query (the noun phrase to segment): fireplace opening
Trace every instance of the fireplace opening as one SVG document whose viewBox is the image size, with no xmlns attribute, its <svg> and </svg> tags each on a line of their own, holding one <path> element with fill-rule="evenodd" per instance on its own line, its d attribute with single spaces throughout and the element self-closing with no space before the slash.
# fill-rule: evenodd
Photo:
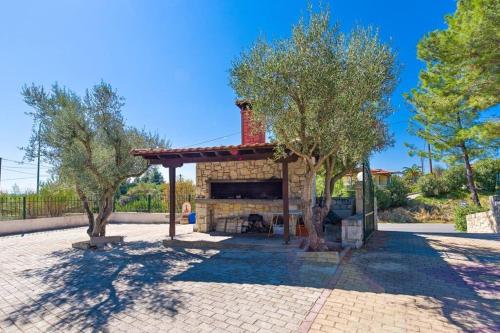
<svg viewBox="0 0 500 333">
<path fill-rule="evenodd" d="M 214 182 L 210 182 L 210 199 L 250 199 L 273 200 L 282 199 L 282 179 L 269 179 L 271 180 L 248 181 Z"/>
<path fill-rule="evenodd" d="M 247 219 L 243 222 L 242 229 L 242 233 L 264 233 L 269 231 L 269 225 L 265 223 L 263 216 L 259 214 L 249 214 Z"/>
</svg>

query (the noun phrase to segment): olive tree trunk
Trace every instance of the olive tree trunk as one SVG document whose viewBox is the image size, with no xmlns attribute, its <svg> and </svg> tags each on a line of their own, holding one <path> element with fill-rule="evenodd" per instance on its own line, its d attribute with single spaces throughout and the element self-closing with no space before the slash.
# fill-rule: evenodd
<svg viewBox="0 0 500 333">
<path fill-rule="evenodd" d="M 323 206 L 321 209 L 321 222 L 327 216 L 331 208 L 332 199 L 332 195 L 336 182 L 340 180 L 344 175 L 346 173 L 347 167 L 342 167 L 342 169 L 334 171 L 333 164 L 328 158 L 325 162 L 325 167 L 326 169 L 325 174 L 325 178 L 323 196 Z"/>
<path fill-rule="evenodd" d="M 87 230 L 87 233 L 90 237 L 95 223 L 94 215 L 91 208 L 90 207 L 87 197 L 78 184 L 76 184 L 76 191 L 82 203 L 84 210 L 87 215 L 89 223 L 89 226 Z"/>
<path fill-rule="evenodd" d="M 109 217 L 113 211 L 114 203 L 114 191 L 106 191 L 103 195 L 100 201 L 99 207 L 99 211 L 94 223 L 90 237 L 105 236 L 106 232 L 106 227 Z"/>
<path fill-rule="evenodd" d="M 318 230 L 317 225 L 318 224 L 313 222 L 317 220 L 317 216 L 314 216 L 312 204 L 313 200 L 312 195 L 312 191 L 315 173 L 313 170 L 307 170 L 305 177 L 305 181 L 303 193 L 302 197 L 303 211 L 304 222 L 308 232 L 308 239 L 306 247 L 310 250 L 314 251 L 318 251 L 327 250 L 325 239 L 324 241 L 322 230 Z"/>
</svg>

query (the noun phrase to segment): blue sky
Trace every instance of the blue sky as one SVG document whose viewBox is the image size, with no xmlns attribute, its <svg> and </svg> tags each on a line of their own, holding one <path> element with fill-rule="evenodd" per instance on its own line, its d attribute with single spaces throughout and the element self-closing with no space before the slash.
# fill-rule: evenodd
<svg viewBox="0 0 500 333">
<path fill-rule="evenodd" d="M 22 85 L 33 83 L 48 86 L 56 81 L 79 93 L 102 80 L 111 83 L 127 100 L 123 111 L 128 124 L 156 132 L 170 140 L 175 147 L 189 146 L 223 136 L 228 137 L 205 143 L 207 145 L 238 144 L 240 125 L 238 108 L 234 105 L 235 95 L 228 83 L 228 71 L 233 60 L 261 34 L 270 40 L 289 37 L 291 27 L 306 11 L 308 1 L 230 1 L 173 1 L 84 0 L 80 1 L 20 1 L 0 2 L 0 157 L 11 160 L 21 160 L 24 154 L 17 148 L 27 143 L 31 129 L 31 120 L 25 114 L 29 109 L 22 100 L 20 93 Z M 403 67 L 400 82 L 393 96 L 392 102 L 396 111 L 388 120 L 396 141 L 395 146 L 374 156 L 371 161 L 373 167 L 397 170 L 420 161 L 408 155 L 403 143 L 408 142 L 424 145 L 407 133 L 408 110 L 401 95 L 416 85 L 418 72 L 422 65 L 416 58 L 416 44 L 424 34 L 435 29 L 444 28 L 444 15 L 455 10 L 455 0 L 391 1 L 370 1 L 338 0 L 329 2 L 333 19 L 340 22 L 343 30 L 348 31 L 357 24 L 378 27 L 382 38 L 394 48 Z M 4 160 L 1 189 L 8 190 L 16 183 L 23 189 L 34 188 L 35 181 L 33 165 L 20 165 Z M 180 171 L 183 176 L 193 178 L 194 166 L 187 166 Z"/>
</svg>

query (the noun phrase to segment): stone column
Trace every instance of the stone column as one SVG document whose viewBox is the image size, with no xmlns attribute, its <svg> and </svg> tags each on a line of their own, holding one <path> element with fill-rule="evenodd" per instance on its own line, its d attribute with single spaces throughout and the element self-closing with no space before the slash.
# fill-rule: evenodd
<svg viewBox="0 0 500 333">
<path fill-rule="evenodd" d="M 197 203 L 196 206 L 196 231 L 205 233 L 208 232 L 208 209 L 206 204 Z"/>
<path fill-rule="evenodd" d="M 359 181 L 356 181 L 355 186 L 355 198 L 356 214 L 362 214 L 363 212 L 363 182 Z"/>
</svg>

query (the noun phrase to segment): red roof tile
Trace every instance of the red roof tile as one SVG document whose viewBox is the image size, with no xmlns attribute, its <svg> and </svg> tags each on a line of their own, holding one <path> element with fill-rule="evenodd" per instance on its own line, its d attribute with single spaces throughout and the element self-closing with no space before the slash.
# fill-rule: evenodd
<svg viewBox="0 0 500 333">
<path fill-rule="evenodd" d="M 234 145 L 223 146 L 203 147 L 179 148 L 170 149 L 160 148 L 138 149 L 134 149 L 130 152 L 136 156 L 163 154 L 195 153 L 201 152 L 220 151 L 242 150 L 249 149 L 256 149 L 263 148 L 265 149 L 274 148 L 276 145 L 272 143 L 256 143 L 258 144 Z"/>
</svg>

